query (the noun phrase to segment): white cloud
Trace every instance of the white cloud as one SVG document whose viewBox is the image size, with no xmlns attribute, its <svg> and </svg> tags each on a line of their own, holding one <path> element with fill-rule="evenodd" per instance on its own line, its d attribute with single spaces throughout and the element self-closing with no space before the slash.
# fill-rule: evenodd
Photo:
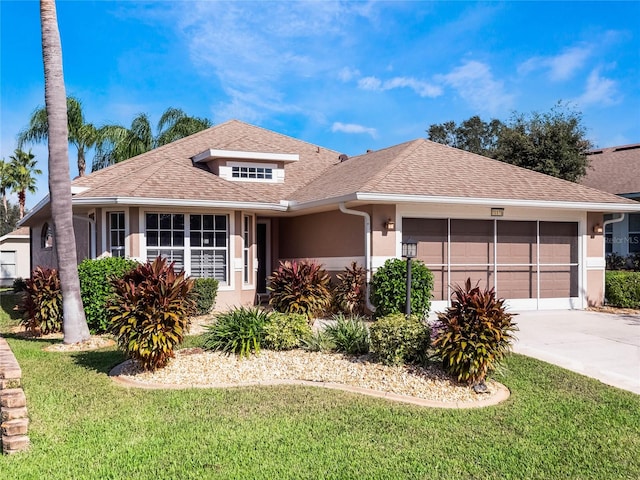
<svg viewBox="0 0 640 480">
<path fill-rule="evenodd" d="M 570 79 L 578 71 L 584 66 L 587 60 L 592 54 L 592 48 L 589 46 L 576 46 L 564 49 L 560 54 L 553 56 L 539 56 L 533 57 L 518 66 L 518 72 L 522 74 L 527 74 L 536 70 L 547 70 L 550 79 L 554 81 L 561 81 Z"/>
<path fill-rule="evenodd" d="M 608 78 L 600 76 L 599 69 L 594 69 L 587 79 L 585 90 L 583 94 L 575 100 L 579 104 L 584 107 L 590 105 L 607 106 L 615 104 L 620 102 L 618 90 L 617 82 Z"/>
<path fill-rule="evenodd" d="M 332 132 L 340 132 L 354 134 L 368 134 L 373 138 L 377 138 L 377 130 L 374 128 L 366 127 L 361 125 L 355 124 L 347 124 L 339 122 L 334 122 L 331 129 Z"/>
<path fill-rule="evenodd" d="M 506 111 L 512 108 L 514 100 L 514 96 L 506 92 L 504 86 L 503 82 L 495 79 L 488 65 L 477 61 L 467 61 L 466 63 L 454 69 L 449 73 L 438 77 L 443 83 L 457 90 L 458 94 L 474 108 L 479 111 L 485 111 L 491 114 L 495 114 Z"/>
<path fill-rule="evenodd" d="M 398 88 L 410 88 L 421 97 L 428 97 L 433 98 L 442 95 L 442 88 L 436 85 L 410 77 L 395 77 L 389 80 L 382 81 L 376 77 L 371 76 L 360 79 L 358 83 L 360 89 L 374 91 L 386 91 Z"/>
<path fill-rule="evenodd" d="M 338 73 L 338 77 L 341 81 L 346 82 L 348 82 L 355 78 L 361 77 L 360 76 L 360 71 L 357 69 L 353 69 L 349 67 L 343 67 Z"/>
</svg>

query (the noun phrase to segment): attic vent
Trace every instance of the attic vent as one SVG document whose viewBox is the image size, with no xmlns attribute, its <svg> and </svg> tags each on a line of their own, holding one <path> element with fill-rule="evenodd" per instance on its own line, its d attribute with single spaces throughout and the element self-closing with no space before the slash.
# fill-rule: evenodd
<svg viewBox="0 0 640 480">
<path fill-rule="evenodd" d="M 345 162 L 349 157 L 345 154 L 340 154 L 338 158 L 339 158 L 340 162 Z"/>
<path fill-rule="evenodd" d="M 614 151 L 624 151 L 629 150 L 640 149 L 640 144 L 634 144 L 636 145 L 632 145 L 615 148 Z"/>
</svg>

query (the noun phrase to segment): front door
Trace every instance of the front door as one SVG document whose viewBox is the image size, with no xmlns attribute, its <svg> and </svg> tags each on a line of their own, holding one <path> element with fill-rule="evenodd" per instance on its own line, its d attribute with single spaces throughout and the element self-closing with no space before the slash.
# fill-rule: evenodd
<svg viewBox="0 0 640 480">
<path fill-rule="evenodd" d="M 270 273 L 271 265 L 270 266 L 269 245 L 269 220 L 258 220 L 256 231 L 258 268 L 257 273 L 257 294 L 267 293 L 267 277 Z"/>
</svg>

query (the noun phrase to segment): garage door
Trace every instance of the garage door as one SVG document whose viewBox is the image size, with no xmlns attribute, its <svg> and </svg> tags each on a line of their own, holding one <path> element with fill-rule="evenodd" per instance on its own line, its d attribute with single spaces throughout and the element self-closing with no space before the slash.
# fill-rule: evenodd
<svg viewBox="0 0 640 480">
<path fill-rule="evenodd" d="M 418 243 L 417 255 L 434 273 L 434 301 L 447 301 L 450 297 L 451 285 L 460 284 L 470 277 L 473 283 L 479 282 L 482 287 L 495 287 L 498 296 L 512 300 L 526 300 L 531 307 L 538 307 L 542 299 L 557 299 L 571 303 L 571 299 L 577 300 L 579 284 L 578 222 L 438 219 L 402 218 L 403 240 L 411 238 Z M 520 302 L 519 306 L 526 306 L 527 302 Z M 561 301 L 556 306 L 563 306 Z"/>
</svg>

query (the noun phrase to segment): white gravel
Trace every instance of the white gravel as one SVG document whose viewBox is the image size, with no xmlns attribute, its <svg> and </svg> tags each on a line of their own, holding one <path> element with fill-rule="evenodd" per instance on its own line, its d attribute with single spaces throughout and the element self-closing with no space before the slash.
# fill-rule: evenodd
<svg viewBox="0 0 640 480">
<path fill-rule="evenodd" d="M 491 393 L 478 395 L 471 388 L 453 381 L 437 367 L 426 368 L 415 366 L 387 366 L 371 361 L 370 356 L 353 356 L 331 353 L 308 352 L 301 350 L 278 352 L 263 350 L 259 354 L 245 358 L 214 352 L 203 352 L 199 349 L 185 349 L 178 352 L 165 368 L 152 372 L 144 372 L 131 362 L 125 366 L 119 376 L 129 381 L 171 386 L 202 387 L 226 387 L 281 380 L 300 380 L 341 384 L 442 402 L 468 402 L 485 401 L 498 392 L 497 385 L 489 380 L 487 384 Z"/>
</svg>

